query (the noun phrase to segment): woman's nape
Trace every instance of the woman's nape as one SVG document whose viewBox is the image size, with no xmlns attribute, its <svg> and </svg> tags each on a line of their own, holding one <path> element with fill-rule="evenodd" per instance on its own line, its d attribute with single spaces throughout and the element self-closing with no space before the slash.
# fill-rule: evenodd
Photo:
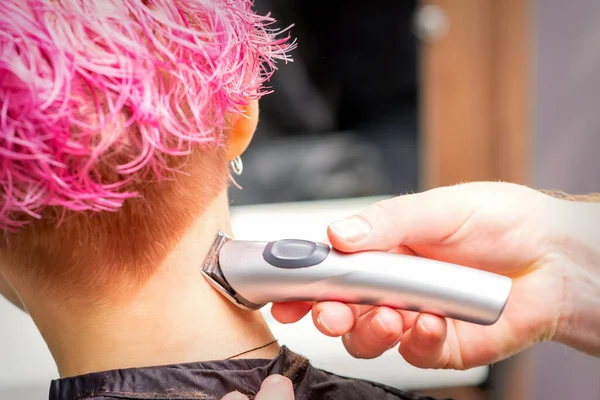
<svg viewBox="0 0 600 400">
<path fill-rule="evenodd" d="M 145 366 L 176 364 L 226 358 L 274 340 L 260 313 L 243 311 L 232 304 L 209 286 L 201 275 L 200 266 L 217 230 L 230 231 L 227 195 L 223 191 L 193 223 L 157 270 L 140 286 L 123 297 L 107 297 L 104 302 L 65 307 L 43 296 L 30 294 L 24 302 L 47 342 L 58 365 L 61 376 L 74 376 L 89 372 Z M 248 356 L 270 358 L 278 353 L 278 346 L 271 346 Z"/>
</svg>

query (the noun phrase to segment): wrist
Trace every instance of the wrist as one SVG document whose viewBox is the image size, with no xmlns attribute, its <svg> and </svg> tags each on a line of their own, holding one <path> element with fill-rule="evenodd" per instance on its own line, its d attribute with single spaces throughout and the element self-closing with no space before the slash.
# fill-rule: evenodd
<svg viewBox="0 0 600 400">
<path fill-rule="evenodd" d="M 600 286 L 600 237 L 596 232 L 600 217 L 600 203 L 585 203 L 562 200 L 556 200 L 557 207 L 553 220 L 554 224 L 553 235 L 551 242 L 552 254 L 549 258 L 560 273 L 562 282 L 561 306 L 556 323 L 554 340 L 590 354 L 600 355 Z"/>
</svg>

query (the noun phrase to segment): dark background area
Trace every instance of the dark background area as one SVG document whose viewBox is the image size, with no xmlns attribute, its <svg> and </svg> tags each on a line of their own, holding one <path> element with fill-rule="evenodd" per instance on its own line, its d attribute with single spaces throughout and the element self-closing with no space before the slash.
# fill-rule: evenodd
<svg viewBox="0 0 600 400">
<path fill-rule="evenodd" d="M 279 28 L 294 24 L 291 33 L 298 43 L 298 48 L 292 53 L 293 63 L 281 63 L 269 85 L 276 91 L 261 100 L 261 114 L 259 126 L 253 142 L 243 157 L 244 174 L 235 180 L 245 189 L 230 191 L 234 205 L 344 198 L 410 192 L 418 189 L 417 40 L 412 31 L 412 20 L 416 7 L 416 1 L 373 1 L 256 0 L 255 7 L 262 14 L 271 13 L 279 22 Z"/>
</svg>

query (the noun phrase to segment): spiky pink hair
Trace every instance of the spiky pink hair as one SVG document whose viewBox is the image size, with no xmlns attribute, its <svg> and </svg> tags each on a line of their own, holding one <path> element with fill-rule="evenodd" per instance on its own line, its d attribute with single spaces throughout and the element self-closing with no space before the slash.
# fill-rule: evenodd
<svg viewBox="0 0 600 400">
<path fill-rule="evenodd" d="M 249 101 L 267 93 L 262 84 L 272 75 L 277 60 L 285 59 L 292 46 L 272 28 L 274 19 L 254 14 L 250 0 L 3 0 L 0 16 L 0 225 L 7 230 L 21 226 L 24 213 L 37 218 L 46 206 L 60 206 L 67 210 L 113 211 L 119 209 L 126 199 L 138 195 L 127 186 L 140 174 L 149 172 L 160 178 L 166 167 L 165 156 L 185 156 L 195 144 L 221 144 L 227 114 L 236 112 Z M 109 166 L 113 177 L 108 182 L 103 172 Z"/>
</svg>

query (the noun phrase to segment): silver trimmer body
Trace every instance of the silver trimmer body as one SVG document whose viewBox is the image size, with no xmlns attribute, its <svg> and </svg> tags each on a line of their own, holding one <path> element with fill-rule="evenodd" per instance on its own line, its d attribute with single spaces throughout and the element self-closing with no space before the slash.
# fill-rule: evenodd
<svg viewBox="0 0 600 400">
<path fill-rule="evenodd" d="M 288 239 L 269 242 L 232 240 L 225 234 L 219 231 L 201 270 L 207 280 L 223 295 L 242 308 L 256 310 L 269 303 L 295 301 L 339 301 L 344 303 L 383 306 L 404 310 L 424 312 L 482 325 L 490 325 L 496 322 L 502 313 L 511 291 L 512 280 L 507 277 L 475 269 L 414 256 L 372 251 L 349 254 L 338 252 L 326 244 L 296 239 Z"/>
</svg>

